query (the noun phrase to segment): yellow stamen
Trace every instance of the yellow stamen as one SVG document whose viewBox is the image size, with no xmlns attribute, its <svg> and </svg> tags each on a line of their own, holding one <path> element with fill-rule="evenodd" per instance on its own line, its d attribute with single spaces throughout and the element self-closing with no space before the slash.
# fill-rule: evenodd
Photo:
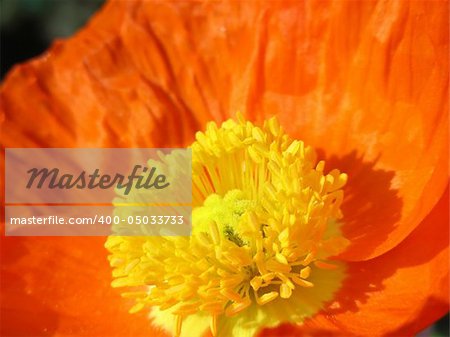
<svg viewBox="0 0 450 337">
<path fill-rule="evenodd" d="M 287 299 L 288 298 L 292 295 L 292 289 L 287 284 L 283 283 L 280 287 L 280 294 L 281 298 Z"/>
<path fill-rule="evenodd" d="M 212 335 L 215 336 L 217 335 L 217 316 L 215 315 L 213 315 L 211 319 L 211 323 L 210 327 Z"/>
<path fill-rule="evenodd" d="M 193 228 L 191 237 L 109 237 L 106 246 L 111 253 L 109 259 L 114 271 L 113 287 L 142 287 L 125 296 L 136 299 L 136 304 L 130 311 L 135 312 L 147 306 L 157 306 L 159 311 L 175 315 L 173 328 L 176 336 L 182 334 L 182 323 L 197 315 L 210 317 L 209 327 L 214 336 L 220 319 L 243 314 L 249 310 L 263 310 L 269 306 L 281 306 L 279 312 L 284 312 L 283 305 L 289 301 L 296 301 L 308 290 L 323 302 L 339 288 L 343 273 L 341 265 L 330 262 L 329 258 L 342 252 L 348 243 L 340 234 L 338 221 L 342 216 L 340 208 L 343 198 L 342 188 L 348 177 L 336 169 L 325 175 L 325 163 L 317 160 L 314 150 L 298 140 L 293 140 L 284 133 L 276 119 L 269 119 L 261 129 L 239 116 L 239 123 L 228 119 L 220 128 L 214 123 L 208 124 L 206 131 L 197 133 L 196 140 L 192 145 L 193 191 Z M 292 319 L 300 320 L 311 314 L 311 310 L 285 317 L 286 322 Z M 338 276 L 325 279 L 319 277 L 324 271 Z M 298 308 L 302 305 L 290 305 L 285 308 Z"/>
<path fill-rule="evenodd" d="M 300 273 L 300 277 L 304 279 L 308 278 L 311 272 L 311 267 L 308 266 L 306 267 L 302 269 L 301 269 Z"/>
<path fill-rule="evenodd" d="M 176 317 L 176 327 L 175 336 L 178 337 L 181 335 L 182 321 L 182 316 L 178 315 Z"/>
</svg>

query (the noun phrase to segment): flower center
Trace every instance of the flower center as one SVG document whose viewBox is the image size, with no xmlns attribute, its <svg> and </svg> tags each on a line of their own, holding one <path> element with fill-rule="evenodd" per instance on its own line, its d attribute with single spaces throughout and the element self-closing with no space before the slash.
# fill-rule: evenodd
<svg viewBox="0 0 450 337">
<path fill-rule="evenodd" d="M 211 333 L 227 331 L 227 322 L 242 315 L 252 330 L 285 322 L 299 322 L 318 311 L 324 303 L 332 299 L 344 276 L 343 266 L 329 259 L 345 250 L 348 241 L 339 232 L 340 207 L 347 176 L 334 169 L 325 175 L 323 161 L 317 162 L 315 152 L 301 141 L 293 140 L 282 131 L 275 119 L 271 119 L 261 128 L 242 120 L 236 122 L 229 120 L 219 128 L 213 123 L 208 124 L 206 132 L 196 134 L 197 141 L 192 145 L 193 161 L 193 229 L 191 237 L 110 237 L 105 245 L 111 252 L 110 263 L 115 268 L 113 286 L 145 287 L 139 291 L 124 294 L 137 300 L 131 311 L 136 311 L 148 306 L 154 306 L 152 314 L 155 322 L 167 327 L 168 317 L 173 317 L 172 329 L 180 336 L 183 322 L 209 317 Z"/>
<path fill-rule="evenodd" d="M 193 221 L 195 224 L 193 231 L 194 235 L 201 233 L 208 233 L 210 226 L 217 226 L 218 231 L 223 238 L 232 242 L 241 247 L 248 243 L 244 242 L 237 230 L 241 216 L 247 212 L 251 211 L 254 207 L 255 202 L 245 199 L 244 193 L 239 190 L 233 190 L 226 193 L 226 194 L 223 198 L 217 194 L 213 194 L 207 197 L 203 206 L 196 208 L 193 213 Z"/>
</svg>

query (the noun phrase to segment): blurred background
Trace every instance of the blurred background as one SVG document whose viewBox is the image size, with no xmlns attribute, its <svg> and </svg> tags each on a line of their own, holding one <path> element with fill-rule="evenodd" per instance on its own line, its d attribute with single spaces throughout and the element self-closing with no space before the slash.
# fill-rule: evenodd
<svg viewBox="0 0 450 337">
<path fill-rule="evenodd" d="M 103 4 L 105 0 L 0 0 L 0 32 L 1 38 L 0 47 L 1 55 L 0 62 L 2 79 L 14 64 L 22 62 L 39 55 L 45 51 L 54 39 L 67 37 L 73 34 L 86 23 L 89 19 Z M 420 333 L 419 337 L 449 337 L 449 317 L 448 315 L 433 326 Z"/>
<path fill-rule="evenodd" d="M 1 6 L 1 21 L 0 25 L 1 33 L 1 79 L 15 63 L 23 62 L 44 52 L 55 38 L 62 38 L 70 36 L 87 22 L 92 14 L 102 6 L 104 0 L 0 0 Z"/>
</svg>

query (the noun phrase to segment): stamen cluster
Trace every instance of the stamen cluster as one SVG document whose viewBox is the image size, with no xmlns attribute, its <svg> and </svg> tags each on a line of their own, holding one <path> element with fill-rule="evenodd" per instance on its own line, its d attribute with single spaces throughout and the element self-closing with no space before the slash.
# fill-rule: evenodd
<svg viewBox="0 0 450 337">
<path fill-rule="evenodd" d="M 283 132 L 275 119 L 271 119 L 260 128 L 247 121 L 226 121 L 220 128 L 214 123 L 208 124 L 206 132 L 198 132 L 192 148 L 193 160 L 193 231 L 191 237 L 109 237 L 106 246 L 111 251 L 110 262 L 114 269 L 113 287 L 142 287 L 140 291 L 125 293 L 124 296 L 135 298 L 136 304 L 130 311 L 135 312 L 147 306 L 157 306 L 161 310 L 169 310 L 176 318 L 176 334 L 180 335 L 183 318 L 201 313 L 211 316 L 211 331 L 216 334 L 218 318 L 224 315 L 231 318 L 253 306 L 280 305 L 301 295 L 302 289 L 315 287 L 312 277 L 316 270 L 338 268 L 329 258 L 343 251 L 347 243 L 340 233 L 337 220 L 342 217 L 340 207 L 347 176 L 334 169 L 325 175 L 323 161 L 317 162 L 315 151 L 298 140 L 293 140 Z"/>
</svg>

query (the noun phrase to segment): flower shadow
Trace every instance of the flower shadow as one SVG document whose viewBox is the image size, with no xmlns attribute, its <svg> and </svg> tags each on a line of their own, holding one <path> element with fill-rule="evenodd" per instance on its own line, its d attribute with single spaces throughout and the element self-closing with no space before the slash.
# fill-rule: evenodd
<svg viewBox="0 0 450 337">
<path fill-rule="evenodd" d="M 350 240 L 351 246 L 364 254 L 370 254 L 378 245 L 384 241 L 400 219 L 402 203 L 391 183 L 395 176 L 395 172 L 376 169 L 376 162 L 366 162 L 354 151 L 342 156 L 327 156 L 325 151 L 318 149 L 319 160 L 325 160 L 325 171 L 328 172 L 334 169 L 338 169 L 342 172 L 347 173 L 349 177 L 348 182 L 344 188 L 344 199 L 341 208 L 344 216 L 341 229 L 345 237 Z M 333 316 L 343 313 L 358 311 L 361 304 L 366 302 L 370 297 L 371 293 L 382 291 L 384 287 L 383 280 L 393 274 L 396 270 L 387 268 L 375 274 L 365 262 L 348 262 L 347 267 L 347 277 L 335 297 L 339 299 L 326 304 L 322 312 L 333 322 Z M 284 324 L 276 328 L 264 330 L 260 335 L 265 337 L 272 336 L 336 336 L 336 332 L 322 330 L 318 327 L 311 329 L 288 324 Z"/>
<path fill-rule="evenodd" d="M 318 150 L 319 158 L 325 160 L 328 170 L 337 169 L 348 174 L 349 178 L 344 190 L 344 198 L 341 209 L 343 213 L 342 226 L 343 235 L 351 242 L 350 248 L 357 251 L 363 256 L 370 254 L 377 247 L 387 239 L 390 233 L 395 227 L 401 216 L 402 202 L 397 194 L 397 190 L 392 188 L 392 182 L 396 172 L 376 169 L 376 161 L 367 162 L 354 151 L 340 157 L 334 156 L 327 157 L 324 151 Z M 360 304 L 365 303 L 372 293 L 380 291 L 384 288 L 383 280 L 393 274 L 395 270 L 391 268 L 386 268 L 375 274 L 368 264 L 363 262 L 348 262 L 347 271 L 348 277 L 345 281 L 338 295 L 339 300 L 329 305 L 327 309 L 327 314 L 333 315 L 348 311 L 357 312 Z"/>
<path fill-rule="evenodd" d="M 404 291 L 404 276 L 412 277 L 411 268 L 422 268 L 417 270 L 418 275 L 421 270 L 427 273 L 431 272 L 425 266 L 436 258 L 445 259 L 445 251 L 448 247 L 449 227 L 449 187 L 434 208 L 406 239 L 387 253 L 367 261 L 347 262 L 347 277 L 331 302 L 325 304 L 319 315 L 319 321 L 314 317 L 307 320 L 305 325 L 298 326 L 289 324 L 285 324 L 273 329 L 266 329 L 261 332 L 261 336 L 313 336 L 318 337 L 355 335 L 347 329 L 347 324 L 354 319 L 361 324 L 370 324 L 380 317 L 371 315 L 371 310 L 378 308 L 384 303 L 389 305 L 383 310 L 404 310 L 409 305 L 422 306 L 420 312 L 416 312 L 414 319 L 406 315 L 403 322 L 395 322 L 389 326 L 393 329 L 385 335 L 393 337 L 412 334 L 425 328 L 430 322 L 430 312 L 440 312 L 444 315 L 448 310 L 448 303 L 441 298 L 419 298 L 415 303 L 392 301 L 392 297 L 398 296 L 398 292 Z M 389 172 L 376 172 L 368 178 L 378 178 L 374 182 L 382 183 L 383 177 L 387 178 L 393 177 Z M 386 194 L 395 203 L 395 190 Z M 361 164 L 367 173 L 370 173 L 369 167 L 374 167 L 369 164 Z M 321 325 L 325 318 L 328 322 L 325 327 Z M 385 187 L 390 186 L 388 178 Z M 350 158 L 357 158 L 353 153 Z"/>
<path fill-rule="evenodd" d="M 342 287 L 335 296 L 336 300 L 324 308 L 323 312 L 331 321 L 335 315 L 360 311 L 362 306 L 368 301 L 373 294 L 386 290 L 388 279 L 406 270 L 419 266 L 425 265 L 434 259 L 448 247 L 449 228 L 448 224 L 449 214 L 448 193 L 448 189 L 433 210 L 404 241 L 387 253 L 371 260 L 356 262 L 348 262 L 347 276 Z M 442 303 L 442 299 L 436 299 L 431 297 L 424 301 L 422 312 L 416 317 L 426 316 L 427 311 L 440 310 L 444 313 L 448 310 L 448 303 Z M 420 324 L 420 318 L 411 324 Z M 420 249 L 416 243 L 420 242 Z"/>
<path fill-rule="evenodd" d="M 344 216 L 341 228 L 345 237 L 351 242 L 351 253 L 357 252 L 357 256 L 368 256 L 381 244 L 386 241 L 389 235 L 396 226 L 401 217 L 402 201 L 397 194 L 397 190 L 392 187 L 392 182 L 395 176 L 395 172 L 383 170 L 376 168 L 377 161 L 366 162 L 354 151 L 340 157 L 334 156 L 328 157 L 324 155 L 324 151 L 318 150 L 319 158 L 324 159 L 328 170 L 337 169 L 348 174 L 349 178 L 344 190 L 344 199 L 341 208 Z M 345 260 L 349 255 L 345 251 L 342 256 Z M 354 260 L 350 256 L 349 260 Z"/>
</svg>

